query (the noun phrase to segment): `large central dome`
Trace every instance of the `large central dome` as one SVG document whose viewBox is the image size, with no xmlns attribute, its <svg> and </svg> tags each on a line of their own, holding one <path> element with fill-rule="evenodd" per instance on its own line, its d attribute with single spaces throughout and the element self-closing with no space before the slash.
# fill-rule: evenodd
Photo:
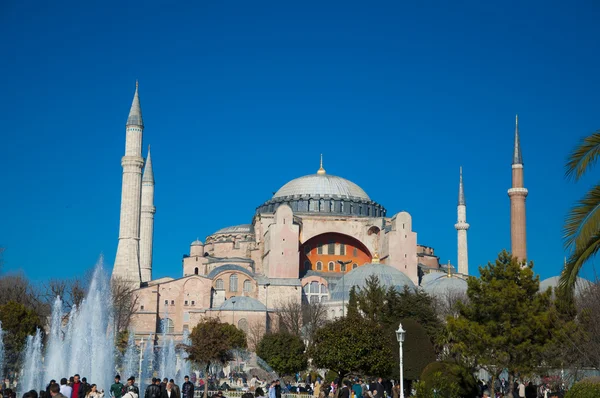
<svg viewBox="0 0 600 398">
<path fill-rule="evenodd" d="M 371 200 L 364 190 L 354 183 L 346 179 L 337 176 L 325 174 L 311 174 L 290 181 L 283 186 L 274 194 L 272 199 L 298 195 L 306 195 L 312 197 L 330 197 L 353 198 Z"/>
<path fill-rule="evenodd" d="M 321 161 L 321 165 L 317 173 L 297 178 L 288 182 L 275 193 L 272 198 L 257 208 L 257 213 L 273 213 L 282 204 L 290 206 L 293 212 L 298 214 L 317 213 L 323 216 L 383 217 L 387 211 L 379 204 L 371 200 L 365 191 L 355 183 L 340 177 L 326 174 Z"/>
</svg>

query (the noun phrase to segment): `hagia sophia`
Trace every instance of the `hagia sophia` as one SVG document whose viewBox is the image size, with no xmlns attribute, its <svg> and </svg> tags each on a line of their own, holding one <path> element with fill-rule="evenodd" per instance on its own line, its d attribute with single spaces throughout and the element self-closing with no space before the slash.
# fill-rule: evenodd
<svg viewBox="0 0 600 398">
<path fill-rule="evenodd" d="M 421 288 L 433 295 L 441 295 L 451 291 L 465 292 L 467 288 L 468 262 L 466 203 L 461 168 L 459 176 L 457 210 L 457 266 L 441 264 L 432 247 L 422 244 L 413 228 L 411 215 L 404 211 L 390 216 L 383 205 L 377 202 L 360 187 L 348 179 L 328 174 L 323 165 L 323 158 L 316 173 L 293 179 L 284 185 L 269 199 L 257 207 L 254 215 L 248 215 L 248 223 L 222 228 L 202 240 L 192 241 L 188 255 L 184 255 L 182 274 L 152 280 L 152 252 L 155 209 L 154 204 L 154 180 L 150 149 L 145 160 L 142 156 L 142 138 L 144 127 L 137 84 L 126 126 L 126 149 L 122 161 L 123 173 L 119 241 L 112 276 L 137 286 L 138 303 L 131 326 L 138 338 L 158 333 L 162 321 L 170 335 L 179 336 L 192 329 L 202 317 L 213 316 L 247 331 L 252 324 L 268 325 L 275 321 L 278 308 L 288 302 L 322 302 L 330 319 L 343 315 L 351 286 L 361 287 L 369 275 L 377 275 L 382 284 L 399 288 Z M 511 244 L 513 254 L 520 259 L 526 259 L 525 200 L 528 192 L 523 183 L 523 168 L 517 119 L 515 131 L 512 170 L 512 187 L 508 190 L 511 210 Z"/>
</svg>

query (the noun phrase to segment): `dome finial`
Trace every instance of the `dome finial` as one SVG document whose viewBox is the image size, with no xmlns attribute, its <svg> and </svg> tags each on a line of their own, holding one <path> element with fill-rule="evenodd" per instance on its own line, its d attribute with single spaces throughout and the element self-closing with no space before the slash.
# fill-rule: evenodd
<svg viewBox="0 0 600 398">
<path fill-rule="evenodd" d="M 318 175 L 323 175 L 327 173 L 323 167 L 323 156 L 321 153 L 320 158 L 320 167 L 318 171 L 317 172 Z"/>
<path fill-rule="evenodd" d="M 452 277 L 451 270 L 451 265 L 450 260 L 448 260 L 447 269 L 447 277 Z"/>
<path fill-rule="evenodd" d="M 377 251 L 375 251 L 375 252 L 372 259 L 371 263 L 374 264 L 379 264 L 379 256 Z"/>
</svg>

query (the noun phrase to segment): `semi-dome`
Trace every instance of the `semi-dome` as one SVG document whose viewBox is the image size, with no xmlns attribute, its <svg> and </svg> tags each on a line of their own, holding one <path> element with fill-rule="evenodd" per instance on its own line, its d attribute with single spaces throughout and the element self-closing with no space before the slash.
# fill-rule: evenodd
<svg viewBox="0 0 600 398">
<path fill-rule="evenodd" d="M 250 233 L 250 234 L 254 233 L 254 228 L 252 224 L 239 224 L 241 225 L 237 225 L 223 228 L 215 232 L 213 235 L 224 234 L 246 234 Z"/>
<path fill-rule="evenodd" d="M 363 189 L 356 184 L 344 178 L 332 175 L 317 173 L 300 177 L 290 181 L 283 186 L 274 194 L 273 199 L 294 196 L 323 197 L 356 198 L 370 201 L 369 197 Z"/>
<path fill-rule="evenodd" d="M 433 296 L 438 296 L 448 294 L 466 294 L 468 287 L 467 281 L 465 279 L 455 276 L 450 276 L 447 274 L 436 273 L 434 278 L 433 278 L 426 283 L 422 285 L 424 291 Z"/>
<path fill-rule="evenodd" d="M 373 275 L 378 277 L 380 285 L 387 287 L 392 287 L 401 292 L 405 287 L 414 288 L 415 286 L 411 279 L 401 271 L 391 266 L 379 263 L 370 263 L 359 267 L 351 271 L 338 281 L 330 296 L 330 301 L 340 301 L 349 299 L 349 293 L 352 287 L 361 288 L 365 287 L 367 279 Z"/>
<path fill-rule="evenodd" d="M 541 281 L 539 288 L 541 292 L 547 290 L 550 286 L 554 290 L 559 286 L 560 276 L 554 276 Z M 577 277 L 574 291 L 576 295 L 580 295 L 593 283 L 588 280 L 580 277 Z"/>
<path fill-rule="evenodd" d="M 219 308 L 222 311 L 257 311 L 266 312 L 266 306 L 262 303 L 256 299 L 250 297 L 244 296 L 240 296 L 238 297 L 233 297 L 225 301 Z"/>
</svg>

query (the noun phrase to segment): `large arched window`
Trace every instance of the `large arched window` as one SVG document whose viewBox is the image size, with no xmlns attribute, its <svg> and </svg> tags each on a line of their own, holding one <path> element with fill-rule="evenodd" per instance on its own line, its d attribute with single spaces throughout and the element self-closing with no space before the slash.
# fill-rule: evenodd
<svg viewBox="0 0 600 398">
<path fill-rule="evenodd" d="M 335 265 L 333 261 L 330 261 L 328 264 L 328 270 L 332 272 L 334 271 L 335 267 Z"/>
<path fill-rule="evenodd" d="M 168 318 L 163 318 L 161 321 L 161 331 L 168 333 L 174 333 L 174 323 L 172 319 Z"/>
<path fill-rule="evenodd" d="M 237 292 L 238 290 L 238 278 L 236 274 L 232 274 L 229 278 L 229 291 L 232 292 Z"/>
<path fill-rule="evenodd" d="M 221 279 L 217 279 L 215 283 L 215 289 L 218 290 L 224 290 L 224 281 Z"/>
<path fill-rule="evenodd" d="M 250 280 L 245 280 L 243 284 L 243 291 L 246 293 L 248 293 L 252 291 L 252 284 Z"/>
<path fill-rule="evenodd" d="M 312 281 L 312 282 L 305 284 L 302 291 L 303 295 L 303 299 L 305 303 L 313 303 L 325 301 L 328 296 L 328 291 L 327 287 L 323 284 L 317 281 Z"/>
</svg>

